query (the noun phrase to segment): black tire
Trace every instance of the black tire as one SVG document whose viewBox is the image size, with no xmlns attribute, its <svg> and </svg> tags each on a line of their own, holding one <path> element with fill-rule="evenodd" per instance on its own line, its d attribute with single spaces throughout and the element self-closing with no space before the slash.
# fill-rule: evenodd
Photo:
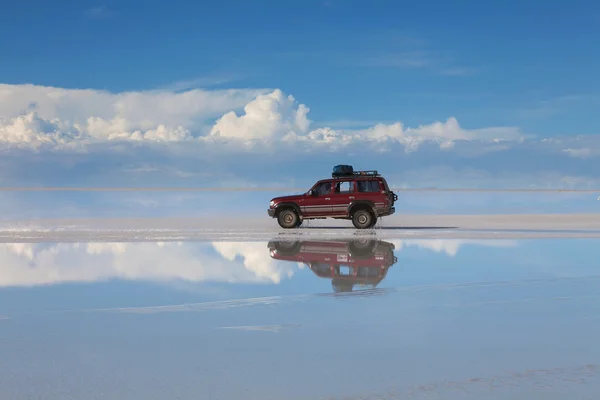
<svg viewBox="0 0 600 400">
<path fill-rule="evenodd" d="M 368 228 L 372 228 L 376 225 L 377 221 L 377 216 L 373 215 L 372 214 L 372 219 L 371 226 Z"/>
<path fill-rule="evenodd" d="M 374 224 L 374 218 L 373 214 L 369 211 L 363 208 L 357 210 L 352 213 L 352 222 L 354 226 L 358 229 L 366 229 L 371 228 Z"/>
<path fill-rule="evenodd" d="M 354 257 L 369 257 L 373 255 L 374 249 L 377 243 L 377 240 L 368 239 L 363 240 L 355 240 L 349 243 L 350 254 Z"/>
<path fill-rule="evenodd" d="M 284 209 L 277 215 L 277 220 L 280 226 L 285 229 L 290 229 L 298 227 L 299 217 L 296 212 L 292 209 Z"/>
<path fill-rule="evenodd" d="M 301 247 L 301 243 L 298 241 L 283 241 L 274 243 L 274 247 L 279 254 L 286 256 L 291 256 L 295 255 L 300 251 Z"/>
</svg>

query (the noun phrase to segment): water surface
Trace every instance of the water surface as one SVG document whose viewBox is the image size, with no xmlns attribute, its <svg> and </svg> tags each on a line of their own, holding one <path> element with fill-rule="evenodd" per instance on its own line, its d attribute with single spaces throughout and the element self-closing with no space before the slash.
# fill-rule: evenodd
<svg viewBox="0 0 600 400">
<path fill-rule="evenodd" d="M 39 399 L 240 399 L 406 399 L 539 399 L 592 398 L 599 392 L 600 338 L 600 275 L 596 263 L 599 240 L 428 240 L 318 240 L 290 242 L 76 243 L 0 244 L 0 398 Z"/>
</svg>

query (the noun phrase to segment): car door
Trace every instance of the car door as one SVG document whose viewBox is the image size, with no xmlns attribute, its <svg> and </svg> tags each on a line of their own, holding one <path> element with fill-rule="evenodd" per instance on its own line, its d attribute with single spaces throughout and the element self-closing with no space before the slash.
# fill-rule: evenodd
<svg viewBox="0 0 600 400">
<path fill-rule="evenodd" d="M 311 195 L 305 197 L 301 209 L 303 213 L 306 217 L 327 217 L 331 215 L 332 208 L 331 207 L 331 201 L 332 183 L 331 179 L 326 181 L 321 181 L 311 189 Z"/>
<path fill-rule="evenodd" d="M 354 197 L 355 187 L 353 179 L 342 179 L 334 181 L 333 190 L 331 197 L 332 216 L 346 216 L 348 211 L 349 206 L 351 202 Z"/>
</svg>

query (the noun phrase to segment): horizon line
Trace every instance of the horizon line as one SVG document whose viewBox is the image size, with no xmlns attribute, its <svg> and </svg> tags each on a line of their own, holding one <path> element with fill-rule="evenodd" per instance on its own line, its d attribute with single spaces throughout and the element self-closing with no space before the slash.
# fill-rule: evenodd
<svg viewBox="0 0 600 400">
<path fill-rule="evenodd" d="M 0 187 L 0 192 L 35 191 L 216 191 L 301 191 L 305 192 L 308 188 L 266 187 L 268 188 L 243 187 L 232 187 L 228 188 L 212 187 Z M 600 192 L 600 188 L 596 189 L 578 189 L 556 188 L 440 188 L 430 187 L 428 188 L 389 188 L 395 192 L 572 192 L 587 193 Z"/>
</svg>

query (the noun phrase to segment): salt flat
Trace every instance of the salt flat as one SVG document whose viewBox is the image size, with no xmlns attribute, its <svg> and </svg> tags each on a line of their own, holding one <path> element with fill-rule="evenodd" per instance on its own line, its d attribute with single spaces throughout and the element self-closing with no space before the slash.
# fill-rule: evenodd
<svg viewBox="0 0 600 400">
<path fill-rule="evenodd" d="M 487 240 L 401 240 L 378 244 L 394 252 L 393 264 L 379 250 L 366 257 L 344 258 L 351 246 L 325 244 L 316 239 L 297 254 L 278 259 L 265 242 L 227 243 L 70 243 L 0 244 L 0 399 L 73 399 L 156 400 L 169 399 L 354 400 L 377 399 L 402 400 L 530 400 L 595 399 L 600 391 L 600 277 L 596 263 L 599 239 Z"/>
<path fill-rule="evenodd" d="M 398 214 L 380 219 L 376 227 L 370 230 L 356 230 L 348 220 L 321 220 L 307 221 L 298 229 L 286 230 L 279 227 L 274 219 L 267 217 L 237 217 L 232 215 L 220 218 L 188 218 L 184 217 L 170 218 L 122 218 L 48 219 L 10 221 L 0 222 L 0 243 L 58 241 L 62 242 L 117 241 L 121 242 L 132 241 L 252 241 L 280 239 L 301 236 L 307 238 L 333 238 L 375 236 L 382 238 L 527 238 L 600 238 L 600 213 L 588 214 L 514 214 L 440 215 Z"/>
</svg>

